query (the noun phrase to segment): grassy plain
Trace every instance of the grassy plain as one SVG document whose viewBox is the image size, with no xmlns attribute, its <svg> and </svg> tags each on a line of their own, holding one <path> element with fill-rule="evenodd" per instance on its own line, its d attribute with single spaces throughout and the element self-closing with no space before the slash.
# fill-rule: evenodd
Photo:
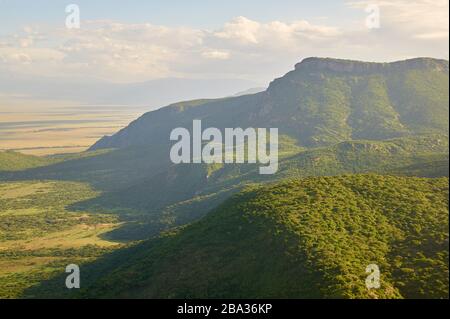
<svg viewBox="0 0 450 319">
<path fill-rule="evenodd" d="M 118 131 L 142 113 L 140 110 L 125 108 L 116 108 L 112 110 L 107 107 L 93 107 L 91 108 L 78 108 L 41 110 L 21 111 L 8 111 L 0 112 L 0 150 L 14 150 L 22 153 L 41 156 L 53 154 L 82 152 L 104 135 L 109 135 Z"/>
<path fill-rule="evenodd" d="M 87 212 L 73 211 L 70 206 L 77 202 L 95 197 L 99 194 L 86 184 L 70 182 L 42 181 L 0 183 L 0 298 L 12 298 L 19 297 L 24 290 L 57 273 L 64 271 L 66 265 L 71 263 L 80 264 L 94 259 L 103 254 L 122 246 L 122 244 L 104 239 L 102 235 L 118 227 L 120 223 L 114 215 L 94 214 Z"/>
</svg>

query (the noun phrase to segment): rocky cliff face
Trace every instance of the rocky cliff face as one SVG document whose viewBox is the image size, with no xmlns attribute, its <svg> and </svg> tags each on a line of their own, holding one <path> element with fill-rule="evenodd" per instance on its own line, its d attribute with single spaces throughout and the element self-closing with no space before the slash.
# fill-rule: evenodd
<svg viewBox="0 0 450 319">
<path fill-rule="evenodd" d="M 295 71 L 329 72 L 352 73 L 358 74 L 397 71 L 415 69 L 432 69 L 444 72 L 448 72 L 449 65 L 448 62 L 449 61 L 429 58 L 418 58 L 388 63 L 384 63 L 366 62 L 328 58 L 324 58 L 310 57 L 295 65 Z"/>
</svg>

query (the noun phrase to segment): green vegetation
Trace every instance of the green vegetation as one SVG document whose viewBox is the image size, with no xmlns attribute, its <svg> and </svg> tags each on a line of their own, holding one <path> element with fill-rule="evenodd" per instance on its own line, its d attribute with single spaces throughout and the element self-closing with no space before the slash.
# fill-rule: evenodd
<svg viewBox="0 0 450 319">
<path fill-rule="evenodd" d="M 102 149 L 102 150 L 78 153 L 66 154 L 58 154 L 46 156 L 40 156 L 28 155 L 13 151 L 0 151 L 0 172 L 15 172 L 33 168 L 43 167 L 62 162 L 72 160 L 76 160 L 93 157 L 110 152 L 112 150 L 106 149 Z"/>
<path fill-rule="evenodd" d="M 335 177 L 319 177 L 287 181 L 263 187 L 253 186 L 227 200 L 202 220 L 131 248 L 114 253 L 99 261 L 85 266 L 83 270 L 89 284 L 80 294 L 85 297 L 205 298 L 262 298 L 266 297 L 313 298 L 448 298 L 448 178 L 432 179 L 369 175 L 352 175 Z M 366 267 L 370 264 L 377 264 L 381 271 L 381 288 L 369 290 L 365 287 Z M 62 280 L 58 279 L 31 290 L 30 294 L 50 292 L 49 296 L 62 293 L 49 288 Z"/>
<path fill-rule="evenodd" d="M 258 173 L 258 165 L 203 164 L 193 165 L 169 165 L 162 162 L 146 160 L 160 155 L 154 155 L 146 148 L 141 149 L 137 147 L 115 150 L 77 159 L 70 159 L 48 166 L 23 171 L 4 173 L 6 180 L 50 179 L 86 182 L 106 191 L 99 195 L 74 203 L 70 208 L 77 211 L 83 210 L 120 215 L 128 224 L 110 233 L 111 239 L 124 240 L 144 239 L 156 235 L 162 230 L 193 221 L 207 214 L 210 209 L 249 183 L 261 183 L 293 177 L 320 176 L 370 172 L 431 177 L 449 176 L 440 163 L 448 162 L 448 138 L 443 135 L 430 134 L 379 141 L 354 141 L 342 142 L 331 146 L 305 149 L 298 146 L 295 140 L 284 135 L 280 136 L 280 156 L 279 173 L 263 176 Z M 146 176 L 146 172 L 154 172 L 150 176 Z"/>
<path fill-rule="evenodd" d="M 9 151 L 0 151 L 0 171 L 16 171 L 31 168 L 49 165 L 53 162 L 47 159 L 47 158 L 29 155 L 22 154 L 17 152 Z"/>
<path fill-rule="evenodd" d="M 217 100 L 199 100 L 175 104 L 152 112 L 147 113 L 113 136 L 102 138 L 91 149 L 156 146 L 166 142 L 170 132 L 175 127 L 191 127 L 192 120 L 201 118 L 204 127 L 215 127 L 221 129 L 228 127 L 278 127 L 281 134 L 294 138 L 299 146 L 308 147 L 328 146 L 341 142 L 356 139 L 380 140 L 410 135 L 434 133 L 448 135 L 449 105 L 448 87 L 449 83 L 448 61 L 432 59 L 414 59 L 393 63 L 381 64 L 329 59 L 307 59 L 297 65 L 295 70 L 272 82 L 267 91 L 251 95 Z"/>
<path fill-rule="evenodd" d="M 40 281 L 64 270 L 66 265 L 70 263 L 83 263 L 111 251 L 118 244 L 102 239 L 104 233 L 112 230 L 118 226 L 118 221 L 116 217 L 111 215 L 93 214 L 86 212 L 73 212 L 68 209 L 68 205 L 99 195 L 87 185 L 73 182 L 35 181 L 31 182 L 13 182 L 0 184 L 0 298 L 7 298 L 18 297 L 26 289 Z"/>
<path fill-rule="evenodd" d="M 0 297 L 39 297 L 43 296 L 90 297 L 262 297 L 391 298 L 448 298 L 448 177 L 448 104 L 448 61 L 419 59 L 383 64 L 311 58 L 297 65 L 295 70 L 272 82 L 267 91 L 251 95 L 221 99 L 182 102 L 145 114 L 113 136 L 101 138 L 87 153 L 36 157 L 10 152 L 0 153 Z M 174 165 L 169 161 L 170 131 L 176 127 L 191 127 L 193 119 L 201 119 L 204 127 L 279 127 L 279 172 L 274 175 L 259 175 L 259 164 Z M 69 261 L 83 264 L 83 282 L 90 284 L 80 293 L 64 291 L 64 278 L 60 274 Z M 369 291 L 364 287 L 365 268 L 370 263 L 379 264 L 382 274 L 382 289 Z M 136 240 L 146 241 L 120 250 L 117 242 Z"/>
</svg>

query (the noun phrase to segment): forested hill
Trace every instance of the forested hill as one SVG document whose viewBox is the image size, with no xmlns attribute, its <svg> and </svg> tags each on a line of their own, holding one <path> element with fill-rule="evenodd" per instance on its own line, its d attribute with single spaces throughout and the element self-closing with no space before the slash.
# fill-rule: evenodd
<svg viewBox="0 0 450 319">
<path fill-rule="evenodd" d="M 17 227 L 7 238 L 15 238 L 29 232 L 24 226 L 32 226 L 35 235 L 45 234 L 65 220 L 74 227 L 85 220 L 74 216 L 112 215 L 114 222 L 101 238 L 121 242 L 139 240 L 110 254 L 90 259 L 91 263 L 82 264 L 82 290 L 66 290 L 64 282 L 67 275 L 61 267 L 61 276 L 49 276 L 45 267 L 24 277 L 16 272 L 3 278 L 3 294 L 26 297 L 41 297 L 227 298 L 448 298 L 448 160 L 448 61 L 423 58 L 384 64 L 330 59 L 309 58 L 297 65 L 295 70 L 272 82 L 268 90 L 256 94 L 222 99 L 181 102 L 144 115 L 113 136 L 99 141 L 87 152 L 43 158 L 31 157 L 15 153 L 0 153 L 0 180 L 11 195 L 4 196 L 4 203 L 29 210 L 13 212 L 6 205 L 0 213 L 4 227 Z M 204 127 L 279 127 L 279 171 L 273 175 L 260 175 L 257 164 L 173 164 L 169 157 L 169 132 L 176 127 L 191 127 L 193 119 L 201 119 Z M 366 289 L 366 267 L 371 264 L 379 265 L 382 280 L 380 289 Z M 20 250 L 1 255 L 0 262 L 16 264 L 32 257 L 31 252 Z M 48 198 L 66 198 L 66 190 L 75 196 L 65 207 L 49 205 Z M 60 250 L 33 253 L 54 258 Z M 16 190 L 22 187 L 31 200 L 24 200 Z M 50 280 L 31 288 L 46 277 Z"/>
<path fill-rule="evenodd" d="M 273 81 L 266 91 L 251 95 L 214 100 L 199 100 L 178 103 L 147 113 L 113 136 L 101 138 L 92 148 L 122 148 L 134 145 L 159 145 L 167 142 L 170 131 L 176 127 L 191 127 L 193 119 L 201 119 L 205 127 L 210 126 L 219 128 L 230 127 L 278 127 L 281 134 L 285 134 L 296 140 L 299 145 L 308 147 L 325 146 L 348 140 L 363 139 L 379 140 L 414 134 L 434 133 L 448 134 L 449 116 L 449 72 L 448 61 L 429 58 L 420 58 L 390 63 L 372 63 L 324 58 L 308 58 L 297 64 L 294 70 L 282 77 Z"/>
<path fill-rule="evenodd" d="M 200 221 L 109 256 L 81 269 L 85 285 L 80 294 L 60 288 L 65 275 L 27 292 L 31 296 L 59 296 L 157 298 L 448 298 L 448 256 L 449 252 L 448 229 L 448 178 L 434 179 L 369 175 L 349 175 L 336 177 L 318 177 L 288 180 L 272 185 L 250 187 L 226 201 Z M 367 276 L 366 267 L 375 263 L 381 271 L 381 289 L 367 289 L 365 281 Z"/>
</svg>

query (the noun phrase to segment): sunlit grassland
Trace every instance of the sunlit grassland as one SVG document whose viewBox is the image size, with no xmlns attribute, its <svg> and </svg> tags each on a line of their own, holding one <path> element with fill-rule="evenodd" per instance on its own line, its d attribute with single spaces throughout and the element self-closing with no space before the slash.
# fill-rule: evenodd
<svg viewBox="0 0 450 319">
<path fill-rule="evenodd" d="M 120 224 L 116 216 L 104 214 L 93 214 L 89 212 L 71 210 L 71 205 L 81 201 L 96 197 L 100 194 L 86 184 L 71 182 L 41 181 L 28 181 L 24 182 L 8 182 L 0 184 L 0 298 L 10 298 L 19 297 L 24 290 L 50 277 L 55 273 L 64 271 L 65 266 L 71 263 L 79 264 L 84 262 L 91 261 L 101 255 L 121 246 L 122 244 L 104 239 L 102 235 L 118 227 Z"/>
<path fill-rule="evenodd" d="M 70 109 L 65 110 L 57 109 L 52 109 L 45 111 L 41 111 L 33 110 L 29 112 L 13 110 L 8 111 L 1 114 L 0 125 L 0 150 L 14 150 L 22 153 L 41 156 L 53 154 L 82 152 L 104 135 L 109 135 L 116 132 L 125 126 L 141 113 L 135 109 L 131 110 L 126 108 L 110 110 L 107 107 L 100 110 L 93 107 L 92 108 Z"/>
</svg>

